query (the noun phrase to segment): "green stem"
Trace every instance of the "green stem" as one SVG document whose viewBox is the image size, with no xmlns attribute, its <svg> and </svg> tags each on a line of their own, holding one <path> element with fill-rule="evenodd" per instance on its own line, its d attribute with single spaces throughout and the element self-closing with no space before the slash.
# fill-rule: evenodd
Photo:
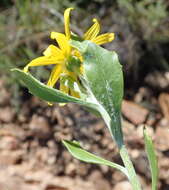
<svg viewBox="0 0 169 190">
<path fill-rule="evenodd" d="M 140 183 L 136 174 L 135 170 L 128 153 L 126 148 L 124 144 L 123 137 L 121 122 L 121 116 L 120 112 L 115 113 L 111 114 L 111 110 L 109 114 L 102 108 L 101 106 L 99 110 L 103 118 L 109 129 L 113 139 L 115 140 L 117 144 L 119 149 L 120 155 L 122 159 L 126 169 L 127 170 L 128 178 L 132 186 L 133 190 L 140 190 L 142 189 Z"/>
<path fill-rule="evenodd" d="M 121 122 L 121 114 L 119 113 L 115 113 L 117 114 L 113 114 L 112 113 L 113 117 L 111 117 L 111 121 L 108 123 L 110 123 L 109 127 L 110 131 L 116 142 L 118 146 L 121 158 L 122 158 L 123 162 L 128 173 L 128 178 L 132 186 L 133 190 L 140 190 L 142 189 L 139 181 L 135 171 L 134 167 L 130 158 L 127 150 L 124 144 L 123 137 Z"/>
<path fill-rule="evenodd" d="M 125 146 L 126 145 L 124 145 L 120 147 L 120 155 L 122 159 L 126 169 L 127 169 L 130 183 L 131 183 L 133 190 L 140 190 L 142 189 L 139 181 L 134 168 L 130 158 L 128 154 L 128 152 Z"/>
</svg>

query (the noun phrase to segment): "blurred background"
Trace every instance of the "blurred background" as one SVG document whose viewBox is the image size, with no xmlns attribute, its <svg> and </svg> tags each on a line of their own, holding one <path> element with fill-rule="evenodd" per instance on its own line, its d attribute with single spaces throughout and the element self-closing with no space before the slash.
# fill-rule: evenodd
<svg viewBox="0 0 169 190">
<path fill-rule="evenodd" d="M 142 134 L 142 126 L 146 123 L 150 135 L 153 137 L 159 161 L 160 173 L 159 189 L 164 190 L 169 189 L 169 52 L 169 0 L 92 0 L 22 0 L 1 0 L 0 5 L 0 126 L 0 190 L 11 190 L 15 189 L 22 190 L 82 190 L 88 188 L 92 190 L 123 190 L 130 189 L 128 182 L 122 174 L 105 166 L 97 166 L 83 163 L 72 158 L 61 143 L 61 139 L 71 140 L 75 139 L 82 142 L 84 148 L 107 159 L 121 163 L 116 146 L 112 140 L 102 120 L 89 113 L 79 106 L 71 104 L 61 107 L 55 105 L 51 107 L 36 97 L 32 97 L 10 70 L 16 67 L 21 69 L 31 60 L 41 55 L 49 44 L 54 43 L 49 37 L 51 31 L 64 32 L 63 14 L 65 9 L 69 7 L 75 8 L 71 15 L 71 30 L 81 36 L 92 24 L 92 18 L 96 17 L 100 20 L 102 32 L 115 32 L 115 41 L 104 46 L 109 50 L 116 51 L 123 66 L 125 82 L 125 91 L 122 109 L 125 140 L 144 189 L 149 190 L 151 182 Z M 34 76 L 44 82 L 48 79 L 51 67 L 38 67 L 30 70 Z"/>
</svg>

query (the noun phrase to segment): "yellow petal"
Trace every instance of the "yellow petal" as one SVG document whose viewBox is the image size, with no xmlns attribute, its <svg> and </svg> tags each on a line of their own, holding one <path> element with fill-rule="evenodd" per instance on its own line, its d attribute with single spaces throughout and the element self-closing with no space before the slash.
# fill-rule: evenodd
<svg viewBox="0 0 169 190">
<path fill-rule="evenodd" d="M 49 102 L 46 103 L 50 106 L 53 106 L 53 103 Z"/>
<path fill-rule="evenodd" d="M 28 68 L 30 67 L 39 66 L 43 66 L 53 64 L 61 64 L 63 61 L 63 59 L 59 57 L 49 58 L 45 56 L 40 56 L 42 57 L 39 57 L 33 60 L 28 64 L 24 67 L 24 72 L 28 72 Z"/>
<path fill-rule="evenodd" d="M 83 76 L 84 72 L 84 68 L 83 63 L 80 67 L 80 72 Z"/>
<path fill-rule="evenodd" d="M 92 41 L 97 44 L 99 45 L 107 43 L 112 41 L 112 39 L 113 41 L 115 37 L 114 33 L 107 33 L 100 35 L 93 39 Z"/>
<path fill-rule="evenodd" d="M 59 103 L 59 106 L 62 107 L 66 105 L 66 103 Z"/>
<path fill-rule="evenodd" d="M 64 17 L 65 29 L 65 33 L 68 40 L 69 40 L 71 35 L 70 28 L 70 11 L 74 9 L 72 8 L 67 8 L 64 13 Z"/>
<path fill-rule="evenodd" d="M 43 52 L 44 55 L 48 57 L 52 56 L 63 57 L 63 54 L 61 50 L 55 46 L 53 45 L 49 45 L 47 49 Z"/>
<path fill-rule="evenodd" d="M 93 19 L 94 24 L 92 25 L 84 35 L 84 39 L 87 40 L 91 40 L 97 36 L 99 34 L 100 30 L 100 25 L 97 19 Z"/>
<path fill-rule="evenodd" d="M 65 93 L 68 94 L 69 90 L 69 87 L 60 82 L 60 90 Z"/>
<path fill-rule="evenodd" d="M 69 56 L 71 48 L 69 44 L 68 40 L 64 34 L 56 32 L 51 32 L 51 39 L 55 39 L 57 42 L 60 48 L 63 52 L 65 56 Z"/>
<path fill-rule="evenodd" d="M 70 95 L 76 97 L 76 98 L 80 98 L 80 96 L 78 92 L 71 89 L 70 90 Z"/>
<path fill-rule="evenodd" d="M 75 56 L 80 59 L 81 62 L 83 62 L 83 58 L 81 54 L 78 50 L 74 50 L 70 53 L 74 56 Z"/>
<path fill-rule="evenodd" d="M 47 81 L 47 86 L 53 87 L 56 83 L 59 78 L 62 71 L 62 65 L 56 65 L 53 69 L 49 78 L 48 83 Z"/>
<path fill-rule="evenodd" d="M 64 92 L 66 94 L 70 93 L 69 92 L 69 87 L 60 82 L 60 91 Z M 65 103 L 59 103 L 59 106 L 65 106 L 67 104 Z"/>
<path fill-rule="evenodd" d="M 75 73 L 73 72 L 71 72 L 67 70 L 65 70 L 64 73 L 68 76 L 72 78 L 72 79 L 76 81 L 77 79 L 77 77 Z"/>
</svg>

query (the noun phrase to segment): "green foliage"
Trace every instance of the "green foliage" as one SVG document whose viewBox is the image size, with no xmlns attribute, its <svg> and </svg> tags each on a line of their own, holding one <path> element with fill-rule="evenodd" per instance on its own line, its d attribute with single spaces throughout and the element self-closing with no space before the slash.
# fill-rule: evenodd
<svg viewBox="0 0 169 190">
<path fill-rule="evenodd" d="M 88 152 L 82 148 L 78 142 L 72 141 L 74 142 L 70 141 L 67 141 L 63 140 L 63 143 L 68 150 L 72 155 L 73 156 L 78 159 L 85 162 L 89 163 L 96 164 L 106 165 L 119 170 L 123 173 L 128 177 L 128 176 L 127 172 L 125 168 L 117 164 L 104 159 L 100 157 Z"/>
<path fill-rule="evenodd" d="M 95 97 L 98 103 L 101 104 L 110 116 L 111 120 L 110 129 L 115 139 L 119 146 L 123 145 L 123 140 L 121 128 L 121 115 L 120 117 L 121 111 L 121 106 L 123 95 L 123 78 L 122 67 L 119 62 L 117 54 L 115 52 L 111 52 L 95 44 L 88 41 L 82 42 L 83 43 L 73 41 L 71 44 L 81 52 L 83 56 L 84 72 L 84 77 L 87 83 L 88 87 Z"/>
<path fill-rule="evenodd" d="M 32 94 L 46 101 L 51 102 L 65 103 L 70 102 L 78 103 L 85 106 L 89 108 L 93 108 L 101 113 L 107 123 L 107 124 L 119 147 L 123 144 L 123 138 L 121 128 L 120 113 L 121 115 L 121 105 L 123 94 L 123 78 L 122 69 L 115 52 L 110 52 L 91 42 L 87 41 L 82 42 L 78 42 L 72 41 L 73 45 L 82 53 L 84 61 L 84 78 L 81 79 L 85 81 L 84 86 L 87 90 L 86 95 L 87 99 L 78 99 L 67 95 L 55 89 L 47 87 L 41 83 L 29 74 L 27 74 L 20 70 L 16 69 L 14 71 L 19 79 L 24 82 L 24 83 Z"/>
<path fill-rule="evenodd" d="M 144 137 L 145 147 L 147 154 L 150 166 L 152 181 L 152 190 L 157 190 L 158 174 L 158 167 L 157 158 L 155 153 L 155 149 L 151 138 L 147 133 L 146 129 L 144 129 Z"/>
<path fill-rule="evenodd" d="M 151 75 L 152 71 L 164 72 L 169 71 L 169 59 L 168 55 L 169 33 L 169 26 L 168 22 L 169 16 L 169 6 L 168 1 L 162 0 L 119 0 L 117 2 L 119 10 L 115 10 L 115 13 L 112 13 L 112 17 L 113 19 L 115 14 L 115 21 L 120 27 L 120 40 L 122 43 L 120 49 L 123 53 L 119 56 L 123 59 L 124 68 L 128 71 L 126 73 L 127 81 L 132 81 L 132 83 L 128 83 L 126 87 L 126 92 L 129 88 L 133 89 L 133 85 L 138 86 L 143 84 L 143 82 L 145 86 L 145 80 L 147 75 Z M 117 22 L 116 20 L 117 15 L 119 16 Z"/>
<path fill-rule="evenodd" d="M 119 6 L 125 9 L 126 13 L 128 17 L 127 18 L 128 20 L 135 32 L 138 32 L 138 34 L 143 33 L 141 34 L 144 40 L 148 40 L 153 41 L 163 40 L 169 37 L 168 25 L 164 26 L 163 25 L 166 21 L 166 19 L 169 15 L 167 8 L 167 3 L 163 0 L 153 1 L 155 0 L 143 0 L 139 1 L 131 0 L 119 0 L 118 2 Z"/>
<path fill-rule="evenodd" d="M 22 70 L 16 69 L 11 70 L 15 73 L 16 77 L 20 79 L 24 85 L 28 88 L 30 93 L 40 98 L 41 99 L 51 103 L 70 103 L 68 102 L 77 103 L 83 105 L 90 109 L 98 110 L 98 105 L 94 103 L 90 102 L 67 95 L 64 93 L 56 89 L 48 87 L 36 79 L 30 74 L 28 73 L 24 73 Z"/>
</svg>

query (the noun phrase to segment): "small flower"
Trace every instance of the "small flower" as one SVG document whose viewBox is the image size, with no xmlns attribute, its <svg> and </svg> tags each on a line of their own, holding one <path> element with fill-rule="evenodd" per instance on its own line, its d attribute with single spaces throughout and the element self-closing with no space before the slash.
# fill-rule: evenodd
<svg viewBox="0 0 169 190">
<path fill-rule="evenodd" d="M 80 74 L 83 74 L 82 57 L 80 53 L 76 50 L 70 46 L 69 41 L 71 39 L 70 22 L 70 11 L 74 9 L 73 8 L 69 8 L 65 10 L 64 15 L 65 30 L 65 34 L 60 33 L 56 32 L 51 32 L 51 39 L 55 39 L 58 44 L 58 47 L 57 47 L 53 45 L 49 45 L 49 46 L 43 53 L 44 56 L 39 57 L 33 60 L 24 68 L 24 72 L 28 72 L 29 67 L 39 66 L 54 65 L 54 68 L 53 68 L 47 84 L 49 87 L 53 87 L 59 79 L 60 85 L 60 90 L 65 93 L 80 99 L 81 87 L 78 76 L 79 77 Z M 99 35 L 98 35 L 100 31 L 100 25 L 97 19 L 93 19 L 94 24 L 89 28 L 82 38 L 85 40 L 89 40 L 99 45 L 110 42 L 114 39 L 114 33 L 107 33 Z"/>
<path fill-rule="evenodd" d="M 65 27 L 65 35 L 61 33 L 55 32 L 51 32 L 51 39 L 55 39 L 57 42 L 59 47 L 57 47 L 53 45 L 49 45 L 49 46 L 43 53 L 44 56 L 39 57 L 33 60 L 24 68 L 24 72 L 28 72 L 29 67 L 51 65 L 51 64 L 55 65 L 53 69 L 52 70 L 51 74 L 47 83 L 48 86 L 53 87 L 60 78 L 60 90 L 65 93 L 76 97 L 78 98 L 81 96 L 79 95 L 80 89 L 79 85 L 78 77 L 80 70 L 80 64 L 81 64 L 80 60 L 77 55 L 75 57 L 70 45 L 69 44 L 70 37 L 69 20 L 70 16 L 69 18 L 70 10 L 73 8 L 70 8 L 65 11 L 64 15 Z"/>
</svg>

